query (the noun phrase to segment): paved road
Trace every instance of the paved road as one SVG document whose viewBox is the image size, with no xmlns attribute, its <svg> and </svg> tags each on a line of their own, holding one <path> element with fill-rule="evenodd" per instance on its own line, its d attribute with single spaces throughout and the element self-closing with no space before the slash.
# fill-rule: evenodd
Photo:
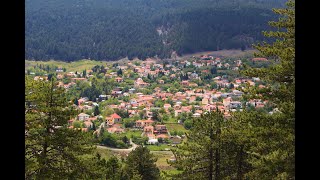
<svg viewBox="0 0 320 180">
<path fill-rule="evenodd" d="M 122 149 L 114 148 L 103 146 L 98 145 L 97 147 L 104 149 L 106 149 L 117 152 L 130 152 L 135 149 L 138 145 L 132 142 L 131 138 L 130 140 L 130 145 L 131 143 L 132 147 L 128 149 Z"/>
</svg>

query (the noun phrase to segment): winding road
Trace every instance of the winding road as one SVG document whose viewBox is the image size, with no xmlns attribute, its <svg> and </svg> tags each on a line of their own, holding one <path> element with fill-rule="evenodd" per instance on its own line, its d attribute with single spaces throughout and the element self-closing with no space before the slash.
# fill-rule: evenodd
<svg viewBox="0 0 320 180">
<path fill-rule="evenodd" d="M 127 149 L 122 149 L 114 148 L 103 146 L 98 145 L 97 147 L 101 148 L 102 149 L 106 149 L 116 152 L 128 152 L 128 153 L 135 149 L 138 145 L 132 142 L 131 138 L 130 140 L 130 145 L 131 143 L 132 147 Z"/>
<path fill-rule="evenodd" d="M 116 152 L 128 152 L 128 153 L 135 149 L 138 145 L 132 142 L 132 139 L 130 138 L 129 142 L 132 146 L 132 147 L 127 149 L 123 149 L 113 148 L 105 146 L 97 145 L 97 147 L 102 149 L 106 149 Z M 100 133 L 100 129 L 105 126 L 105 122 L 103 122 L 98 128 L 98 129 Z"/>
</svg>

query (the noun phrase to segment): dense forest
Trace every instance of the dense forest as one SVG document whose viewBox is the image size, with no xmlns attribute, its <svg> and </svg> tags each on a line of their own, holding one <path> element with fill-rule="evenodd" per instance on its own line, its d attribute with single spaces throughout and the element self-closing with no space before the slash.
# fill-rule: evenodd
<svg viewBox="0 0 320 180">
<path fill-rule="evenodd" d="M 161 58 L 168 58 L 174 50 L 180 55 L 193 52 L 224 49 L 244 49 L 250 47 L 252 43 L 266 40 L 260 31 L 268 29 L 267 22 L 277 17 L 270 10 L 274 7 L 280 7 L 284 5 L 284 1 L 272 0 L 199 0 L 195 1 L 189 0 L 72 0 L 65 1 L 61 0 L 51 1 L 47 0 L 26 0 L 25 59 L 46 60 L 53 59 L 67 61 L 72 61 L 81 59 L 114 60 L 126 57 L 130 59 L 137 57 L 141 59 L 157 56 Z"/>
</svg>

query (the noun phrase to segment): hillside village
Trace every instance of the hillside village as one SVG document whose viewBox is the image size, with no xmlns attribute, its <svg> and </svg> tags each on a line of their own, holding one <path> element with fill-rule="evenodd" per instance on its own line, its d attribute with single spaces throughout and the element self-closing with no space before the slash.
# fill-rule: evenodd
<svg viewBox="0 0 320 180">
<path fill-rule="evenodd" d="M 295 161 L 296 155 L 295 78 L 295 0 L 270 1 L 266 0 L 259 2 L 255 0 L 237 1 L 194 1 L 174 0 L 150 1 L 146 0 L 132 1 L 128 0 L 88 1 L 58 1 L 46 3 L 41 0 L 28 5 L 26 13 L 29 18 L 26 22 L 25 65 L 24 154 L 24 168 L 20 173 L 26 179 L 64 179 L 121 180 L 125 179 L 140 180 L 221 179 L 295 179 L 296 174 Z M 18 149 L 18 143 L 10 149 Z M 18 150 L 15 155 L 22 153 Z"/>
<path fill-rule="evenodd" d="M 80 70 L 73 73 L 64 67 L 52 66 L 41 64 L 26 68 L 26 74 L 37 80 L 47 80 L 54 76 L 58 81 L 58 86 L 66 89 L 71 105 L 80 112 L 74 117 L 70 117 L 68 127 L 92 133 L 96 138 L 98 144 L 119 148 L 127 148 L 131 146 L 129 139 L 136 143 L 143 143 L 151 146 L 158 145 L 162 151 L 180 143 L 185 139 L 184 133 L 192 127 L 192 123 L 204 113 L 218 109 L 223 112 L 225 118 L 229 118 L 232 112 L 241 111 L 245 108 L 258 109 L 272 114 L 274 110 L 268 102 L 257 99 L 243 99 L 244 89 L 248 86 L 255 86 L 259 88 L 267 88 L 265 83 L 258 78 L 249 79 L 240 76 L 239 71 L 244 63 L 254 66 L 267 66 L 269 62 L 264 58 L 235 58 L 215 57 L 209 54 L 205 54 L 180 60 L 159 60 L 150 58 L 144 61 L 112 62 L 106 62 L 105 66 L 96 65 L 90 69 Z"/>
</svg>

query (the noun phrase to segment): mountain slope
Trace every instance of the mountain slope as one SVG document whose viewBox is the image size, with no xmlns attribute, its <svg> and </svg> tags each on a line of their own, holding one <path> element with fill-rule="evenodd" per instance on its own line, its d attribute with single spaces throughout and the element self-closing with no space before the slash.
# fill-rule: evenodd
<svg viewBox="0 0 320 180">
<path fill-rule="evenodd" d="M 82 59 L 113 60 L 125 57 L 143 59 L 157 55 L 162 58 L 169 57 L 172 51 L 177 51 L 179 54 L 210 50 L 250 47 L 253 42 L 264 40 L 261 31 L 268 28 L 267 22 L 275 17 L 271 11 L 271 7 L 276 7 L 285 3 L 272 0 L 259 1 L 253 0 L 240 0 L 236 1 L 224 0 L 148 0 L 57 0 L 26 0 L 26 53 L 25 58 L 39 60 L 56 59 L 70 61 Z"/>
</svg>

